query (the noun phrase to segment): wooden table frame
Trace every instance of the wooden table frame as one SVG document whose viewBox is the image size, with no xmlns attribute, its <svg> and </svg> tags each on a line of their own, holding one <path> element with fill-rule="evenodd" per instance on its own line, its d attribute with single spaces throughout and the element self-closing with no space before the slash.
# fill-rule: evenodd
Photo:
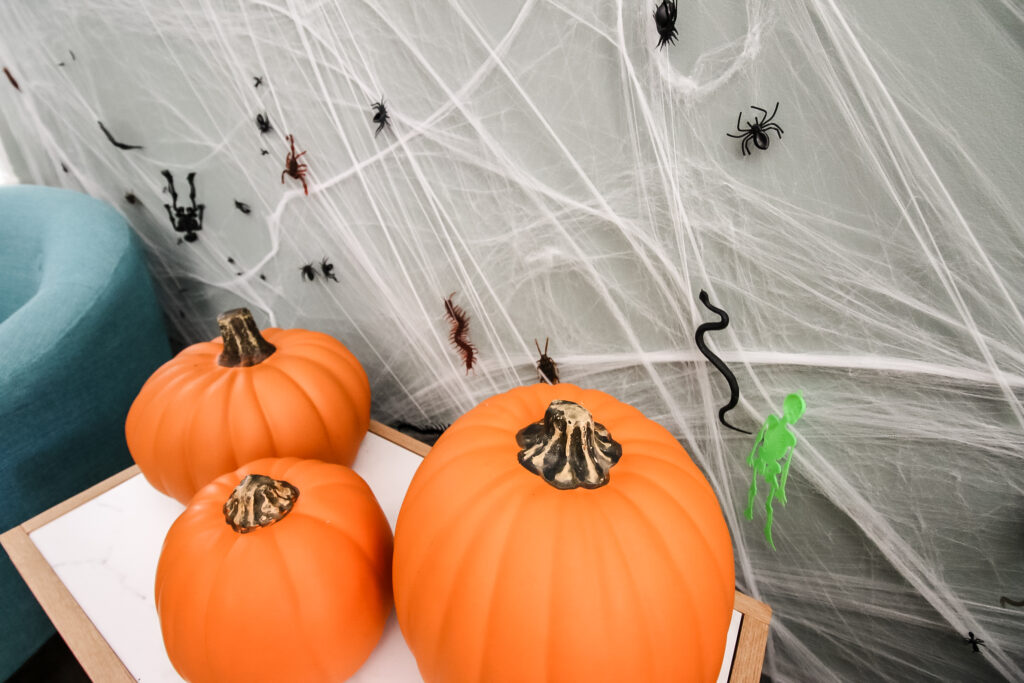
<svg viewBox="0 0 1024 683">
<path fill-rule="evenodd" d="M 138 466 L 132 466 L 0 535 L 0 544 L 6 551 L 36 598 L 85 671 L 93 681 L 117 683 L 133 683 L 135 679 L 100 634 L 28 536 L 32 532 L 139 473 Z M 743 615 L 729 683 L 759 683 L 772 613 L 771 607 L 737 591 L 733 607 Z M 376 421 L 372 421 L 369 431 L 423 457 L 430 450 L 429 446 Z"/>
</svg>

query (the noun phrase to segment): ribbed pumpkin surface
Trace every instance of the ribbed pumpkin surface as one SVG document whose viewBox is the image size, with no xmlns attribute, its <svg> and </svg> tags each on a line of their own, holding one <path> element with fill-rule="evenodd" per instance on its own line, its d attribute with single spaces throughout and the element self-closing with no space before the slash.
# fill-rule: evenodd
<svg viewBox="0 0 1024 683">
<path fill-rule="evenodd" d="M 353 674 L 376 647 L 391 609 L 390 570 L 392 539 L 390 527 L 369 486 L 349 468 L 311 460 L 274 458 L 250 463 L 202 488 L 169 530 L 160 556 L 155 585 L 155 599 L 167 652 L 178 673 L 193 683 L 251 683 L 255 681 L 340 682 Z M 241 534 L 226 523 L 222 507 L 240 481 L 250 472 L 287 481 L 300 491 L 291 511 L 279 522 Z"/>
<path fill-rule="evenodd" d="M 370 423 L 370 389 L 368 379 L 358 360 L 345 346 L 329 335 L 307 330 L 267 328 L 262 335 L 278 349 L 259 364 L 246 367 L 222 367 L 216 362 L 224 346 L 220 338 L 189 346 L 155 372 L 145 384 L 130 409 L 125 426 L 129 451 L 152 486 L 184 503 L 203 485 L 247 462 L 268 457 L 315 458 L 350 466 Z"/>
<path fill-rule="evenodd" d="M 414 476 L 401 510 L 395 536 L 394 585 L 398 621 L 426 682 L 477 682 L 714 681 L 721 665 L 734 598 L 734 571 L 730 536 L 715 494 L 683 448 L 665 429 L 607 394 L 564 384 L 536 384 L 490 398 L 463 416 L 445 432 Z M 549 403 L 558 398 L 583 405 L 622 447 L 621 459 L 610 471 L 610 483 L 597 489 L 558 490 L 518 463 L 517 431 L 542 418 Z"/>
</svg>

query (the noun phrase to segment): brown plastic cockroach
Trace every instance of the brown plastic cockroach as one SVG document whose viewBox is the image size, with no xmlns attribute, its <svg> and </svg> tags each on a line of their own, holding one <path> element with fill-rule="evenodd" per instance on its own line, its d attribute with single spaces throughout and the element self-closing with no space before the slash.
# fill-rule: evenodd
<svg viewBox="0 0 1024 683">
<path fill-rule="evenodd" d="M 546 338 L 544 350 L 542 352 L 539 346 L 539 342 L 535 338 L 535 343 L 540 357 L 536 365 L 538 374 L 539 382 L 546 382 L 553 385 L 559 383 L 558 367 L 555 361 L 550 358 L 547 354 L 549 339 Z"/>
</svg>

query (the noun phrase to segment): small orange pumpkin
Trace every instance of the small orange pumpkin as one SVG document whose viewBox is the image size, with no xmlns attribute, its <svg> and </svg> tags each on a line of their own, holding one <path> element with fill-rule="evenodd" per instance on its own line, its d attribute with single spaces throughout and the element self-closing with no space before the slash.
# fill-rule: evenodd
<svg viewBox="0 0 1024 683">
<path fill-rule="evenodd" d="M 160 555 L 155 582 L 155 599 L 166 650 L 178 674 L 192 683 L 250 683 L 254 681 L 301 681 L 309 683 L 346 680 L 362 665 L 379 641 L 392 606 L 390 575 L 393 545 L 390 527 L 370 488 L 356 473 L 345 467 L 308 459 L 271 458 L 250 463 L 201 489 L 169 530 Z"/>
<path fill-rule="evenodd" d="M 734 569 L 730 535 L 713 490 L 680 444 L 662 427 L 607 394 L 566 384 L 535 384 L 492 397 L 462 416 L 442 435 L 416 473 L 407 492 L 396 527 L 393 583 L 399 623 L 425 682 L 644 682 L 714 681 L 721 666 L 734 599 Z"/>
<path fill-rule="evenodd" d="M 161 367 L 147 380 L 128 412 L 125 431 L 129 451 L 150 484 L 185 504 L 200 487 L 249 461 L 269 457 L 315 458 L 350 466 L 367 431 L 370 418 L 370 386 L 365 372 L 356 357 L 334 337 L 310 330 L 269 328 L 261 333 L 247 308 L 229 311 L 218 317 L 222 338 L 189 346 Z"/>
</svg>

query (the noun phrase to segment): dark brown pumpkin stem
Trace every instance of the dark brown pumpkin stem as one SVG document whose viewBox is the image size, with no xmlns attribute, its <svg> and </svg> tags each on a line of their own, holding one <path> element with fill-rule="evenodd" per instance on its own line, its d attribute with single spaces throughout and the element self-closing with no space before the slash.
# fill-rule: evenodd
<svg viewBox="0 0 1024 683">
<path fill-rule="evenodd" d="M 263 338 L 249 310 L 244 307 L 227 311 L 218 316 L 218 323 L 224 345 L 222 353 L 218 357 L 218 364 L 225 367 L 247 367 L 260 363 L 276 351 L 276 347 Z"/>
<path fill-rule="evenodd" d="M 621 446 L 611 436 L 604 426 L 595 422 L 590 412 L 578 403 L 556 399 L 548 406 L 542 421 L 528 425 L 516 434 L 517 443 L 522 449 L 518 455 L 519 462 L 528 470 L 540 476 L 549 484 L 559 489 L 597 488 L 608 483 L 610 469 L 621 458 Z"/>
<path fill-rule="evenodd" d="M 257 474 L 249 474 L 237 486 L 223 506 L 223 513 L 227 522 L 235 532 L 244 534 L 259 528 L 269 526 L 281 520 L 290 512 L 298 497 L 300 491 L 288 482 Z"/>
</svg>

